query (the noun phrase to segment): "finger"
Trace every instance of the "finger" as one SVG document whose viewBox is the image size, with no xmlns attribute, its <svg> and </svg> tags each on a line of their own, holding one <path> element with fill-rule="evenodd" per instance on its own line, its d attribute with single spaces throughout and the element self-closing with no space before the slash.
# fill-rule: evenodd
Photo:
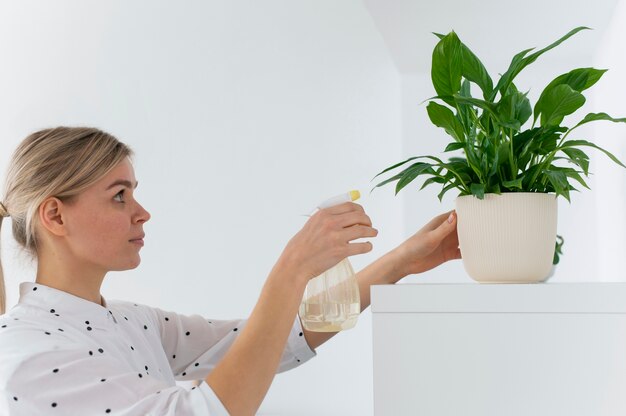
<svg viewBox="0 0 626 416">
<path fill-rule="evenodd" d="M 443 221 L 449 217 L 451 213 L 454 213 L 454 209 L 445 213 L 439 215 L 435 217 L 428 223 L 424 227 L 427 231 L 431 231 L 434 230 L 441 225 Z"/>
<path fill-rule="evenodd" d="M 330 214 L 337 215 L 355 211 L 365 212 L 362 206 L 353 202 L 346 202 L 341 204 L 327 208 L 322 209 L 321 211 L 324 211 Z"/>
<path fill-rule="evenodd" d="M 373 247 L 372 243 L 368 241 L 369 242 L 355 243 L 350 243 L 348 246 L 348 256 L 358 255 L 359 254 L 363 254 L 369 252 L 373 249 Z"/>
<path fill-rule="evenodd" d="M 356 226 L 349 227 L 343 230 L 342 235 L 346 242 L 361 238 L 367 238 L 376 237 L 378 234 L 378 230 L 369 226 L 361 225 L 354 225 Z"/>
<path fill-rule="evenodd" d="M 456 213 L 453 211 L 448 214 L 448 215 L 440 224 L 439 226 L 432 231 L 433 236 L 437 241 L 441 241 L 448 235 L 456 229 Z"/>
<path fill-rule="evenodd" d="M 371 218 L 363 212 L 357 211 L 355 212 L 346 213 L 342 215 L 337 217 L 338 219 L 338 224 L 343 228 L 350 227 L 359 224 L 361 225 L 372 226 Z"/>
</svg>

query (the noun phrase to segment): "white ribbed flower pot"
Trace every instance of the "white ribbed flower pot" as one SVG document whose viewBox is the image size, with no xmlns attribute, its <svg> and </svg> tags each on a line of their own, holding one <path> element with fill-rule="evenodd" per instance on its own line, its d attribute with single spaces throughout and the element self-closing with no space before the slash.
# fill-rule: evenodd
<svg viewBox="0 0 626 416">
<path fill-rule="evenodd" d="M 500 195 L 486 194 L 482 201 L 473 196 L 461 196 L 456 199 L 457 224 L 459 243 L 465 269 L 472 279 L 482 283 L 533 283 L 543 281 L 551 272 L 557 232 L 557 202 L 555 194 L 535 193 L 504 193 Z"/>
</svg>

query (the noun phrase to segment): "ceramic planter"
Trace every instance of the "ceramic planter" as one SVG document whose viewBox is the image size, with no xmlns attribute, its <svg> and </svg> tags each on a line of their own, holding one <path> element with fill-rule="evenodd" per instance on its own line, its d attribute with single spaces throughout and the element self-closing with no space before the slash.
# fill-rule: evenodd
<svg viewBox="0 0 626 416">
<path fill-rule="evenodd" d="M 525 193 L 486 194 L 484 199 L 480 200 L 473 196 L 461 196 L 456 199 L 457 224 L 460 248 L 465 269 L 472 279 L 482 283 L 534 283 L 544 281 L 551 271 L 556 239 L 557 225 L 557 200 L 555 194 L 537 193 Z"/>
</svg>

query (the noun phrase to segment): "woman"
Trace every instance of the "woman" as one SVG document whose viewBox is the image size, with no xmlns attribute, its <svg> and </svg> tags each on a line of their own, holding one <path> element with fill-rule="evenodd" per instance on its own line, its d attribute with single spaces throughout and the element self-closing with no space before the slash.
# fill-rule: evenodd
<svg viewBox="0 0 626 416">
<path fill-rule="evenodd" d="M 250 415 L 258 409 L 276 373 L 298 366 L 315 355 L 315 349 L 335 334 L 303 331 L 297 313 L 307 282 L 348 256 L 369 252 L 373 248 L 369 242 L 351 242 L 356 239 L 376 236 L 377 232 L 359 204 L 347 203 L 319 211 L 310 217 L 302 229 L 290 240 L 268 276 L 254 310 L 247 320 L 208 320 L 198 315 L 187 316 L 125 301 L 104 300 L 99 291 L 106 272 L 133 269 L 139 265 L 145 224 L 151 216 L 132 195 L 137 183 L 131 162 L 132 150 L 112 136 L 98 129 L 59 127 L 34 133 L 21 142 L 11 160 L 0 210 L 0 218 L 11 217 L 14 238 L 37 260 L 36 281 L 20 283 L 20 302 L 0 318 L 0 414 L 23 415 L 55 414 L 80 415 L 112 414 L 125 415 Z M 407 241 L 358 273 L 362 310 L 369 306 L 369 285 L 395 282 L 407 275 L 426 271 L 448 260 L 460 258 L 454 212 L 438 216 Z M 175 380 L 203 380 L 197 387 L 186 389 L 176 385 Z M 5 312 L 4 284 L 0 266 L 0 314 Z"/>
</svg>

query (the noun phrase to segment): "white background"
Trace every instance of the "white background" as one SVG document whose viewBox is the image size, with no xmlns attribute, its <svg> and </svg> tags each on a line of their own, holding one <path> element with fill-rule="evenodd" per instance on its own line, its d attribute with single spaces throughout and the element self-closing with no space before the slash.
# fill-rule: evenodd
<svg viewBox="0 0 626 416">
<path fill-rule="evenodd" d="M 0 1 L 0 167 L 4 173 L 12 151 L 26 135 L 38 129 L 60 125 L 89 125 L 109 131 L 136 150 L 137 197 L 151 213 L 140 268 L 107 276 L 101 292 L 108 299 L 127 299 L 183 313 L 219 318 L 246 317 L 253 308 L 265 278 L 287 241 L 298 231 L 316 202 L 353 188 L 362 190 L 362 202 L 379 231 L 372 253 L 351 259 L 357 270 L 395 246 L 435 215 L 454 207 L 454 191 L 439 204 L 435 189 L 422 191 L 409 187 L 394 197 L 392 185 L 369 194 L 370 179 L 382 169 L 411 155 L 440 153 L 448 141 L 428 120 L 421 101 L 435 94 L 429 81 L 430 53 L 437 39 L 429 32 L 454 30 L 485 63 L 493 76 L 504 71 L 514 53 L 531 46 L 543 47 L 579 24 L 595 27 L 593 32 L 579 34 L 526 70 L 518 85 L 536 99 L 542 87 L 554 77 L 574 67 L 594 66 L 612 69 L 598 85 L 588 111 L 605 111 L 615 116 L 626 116 L 622 100 L 626 67 L 622 52 L 624 6 L 610 0 L 595 3 L 555 1 L 549 6 L 535 0 L 521 10 L 512 7 L 518 2 L 465 2 L 448 0 L 425 6 L 419 1 L 346 0 L 296 1 L 77 1 Z M 260 410 L 263 415 L 372 415 L 372 374 L 370 314 L 366 310 L 356 328 L 339 335 L 318 349 L 318 357 L 300 368 L 277 376 Z M 602 158 L 592 161 L 592 191 L 573 196 L 572 204 L 560 203 L 559 233 L 566 237 L 565 254 L 553 281 L 625 280 L 625 174 Z M 34 280 L 34 269 L 11 241 L 9 219 L 3 228 L 1 253 L 6 277 L 9 308 L 17 302 L 19 281 Z M 626 126 L 607 126 L 583 132 L 589 137 L 626 160 Z M 422 276 L 410 276 L 403 281 L 468 281 L 460 262 L 453 262 Z"/>
</svg>

